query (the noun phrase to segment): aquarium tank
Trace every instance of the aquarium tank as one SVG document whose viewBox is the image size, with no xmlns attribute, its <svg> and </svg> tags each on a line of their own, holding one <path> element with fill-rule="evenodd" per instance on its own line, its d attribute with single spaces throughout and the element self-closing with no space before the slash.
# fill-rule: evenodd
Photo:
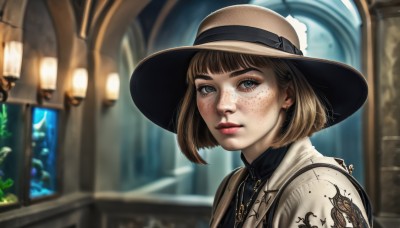
<svg viewBox="0 0 400 228">
<path fill-rule="evenodd" d="M 21 121 L 22 117 L 22 106 L 18 105 L 4 104 L 0 104 L 0 208 L 3 208 L 7 206 L 18 204 L 20 201 L 20 190 L 21 188 L 19 184 L 22 176 L 23 152 L 24 121 Z"/>
<path fill-rule="evenodd" d="M 37 107 L 32 108 L 32 133 L 31 137 L 32 143 L 31 170 L 30 175 L 30 198 L 33 199 L 54 195 L 57 191 L 57 174 L 58 176 L 57 167 L 57 146 L 58 124 L 58 111 L 53 109 Z"/>
</svg>

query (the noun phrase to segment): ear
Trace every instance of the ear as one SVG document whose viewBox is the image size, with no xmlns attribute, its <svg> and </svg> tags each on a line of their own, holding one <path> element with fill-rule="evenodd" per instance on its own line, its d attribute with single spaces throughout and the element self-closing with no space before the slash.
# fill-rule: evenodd
<svg viewBox="0 0 400 228">
<path fill-rule="evenodd" d="M 288 83 L 290 84 L 284 89 L 282 96 L 283 94 L 283 99 L 282 106 L 280 106 L 284 109 L 287 109 L 291 107 L 294 104 L 295 100 L 295 94 L 292 83 Z"/>
</svg>

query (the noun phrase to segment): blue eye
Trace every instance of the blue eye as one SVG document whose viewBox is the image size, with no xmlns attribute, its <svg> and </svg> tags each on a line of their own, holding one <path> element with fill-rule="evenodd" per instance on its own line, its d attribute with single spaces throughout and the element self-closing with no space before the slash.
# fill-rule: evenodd
<svg viewBox="0 0 400 228">
<path fill-rule="evenodd" d="M 202 95 L 206 95 L 215 91 L 215 89 L 211 86 L 201 86 L 196 90 Z"/>
<path fill-rule="evenodd" d="M 249 90 L 254 89 L 258 84 L 259 86 L 259 83 L 253 80 L 246 79 L 246 80 L 241 81 L 239 85 L 240 89 L 247 90 Z"/>
</svg>

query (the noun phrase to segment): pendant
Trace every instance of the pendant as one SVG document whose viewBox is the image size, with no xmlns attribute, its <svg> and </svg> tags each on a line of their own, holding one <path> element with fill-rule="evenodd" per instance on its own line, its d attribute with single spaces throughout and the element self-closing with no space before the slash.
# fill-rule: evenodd
<svg viewBox="0 0 400 228">
<path fill-rule="evenodd" d="M 241 204 L 238 212 L 236 216 L 237 218 L 237 222 L 242 222 L 244 218 L 243 219 L 244 215 L 244 206 L 245 205 Z"/>
<path fill-rule="evenodd" d="M 258 191 L 258 188 L 261 183 L 261 182 L 260 178 L 259 181 L 258 179 L 254 186 L 253 191 Z"/>
</svg>

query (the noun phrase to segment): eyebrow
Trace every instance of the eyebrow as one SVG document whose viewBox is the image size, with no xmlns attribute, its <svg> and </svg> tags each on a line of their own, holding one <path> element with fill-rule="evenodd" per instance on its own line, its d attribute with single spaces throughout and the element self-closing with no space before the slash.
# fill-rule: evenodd
<svg viewBox="0 0 400 228">
<path fill-rule="evenodd" d="M 207 75 L 197 74 L 199 75 L 195 75 L 194 78 L 194 80 L 198 79 L 209 80 L 213 80 L 213 78 Z"/>
<path fill-rule="evenodd" d="M 246 73 L 250 71 L 256 71 L 261 73 L 262 72 L 258 69 L 254 68 L 246 68 L 246 69 L 235 71 L 230 74 L 230 77 L 233 77 L 241 75 Z"/>
<path fill-rule="evenodd" d="M 246 69 L 235 71 L 231 73 L 230 73 L 229 77 L 235 77 L 246 73 L 252 71 L 256 71 L 261 73 L 262 72 L 258 69 L 254 68 L 246 68 Z M 213 78 L 211 76 L 202 74 L 199 74 L 194 76 L 194 80 L 198 79 L 209 80 L 213 80 Z"/>
</svg>

